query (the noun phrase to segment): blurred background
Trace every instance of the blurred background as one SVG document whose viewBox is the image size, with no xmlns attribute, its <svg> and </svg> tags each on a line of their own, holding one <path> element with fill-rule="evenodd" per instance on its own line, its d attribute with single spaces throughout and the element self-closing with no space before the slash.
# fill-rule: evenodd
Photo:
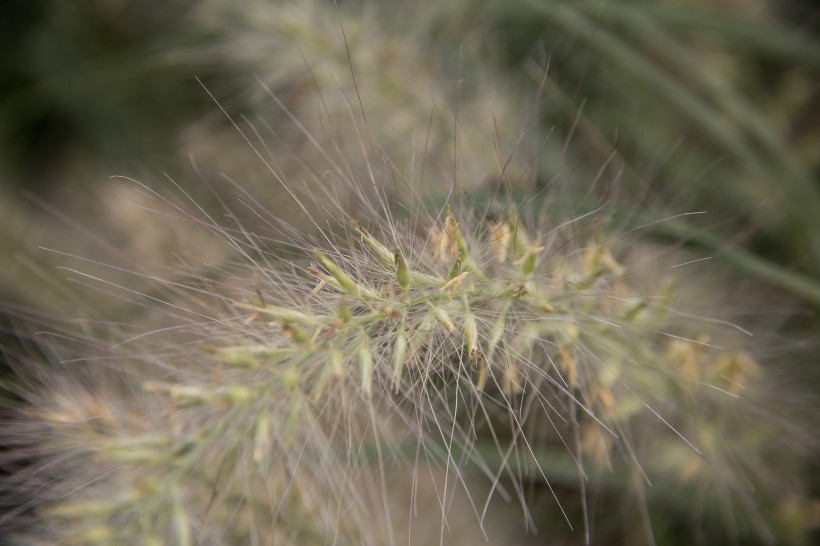
<svg viewBox="0 0 820 546">
<path fill-rule="evenodd" d="M 820 303 L 820 190 L 817 177 L 820 163 L 820 48 L 817 37 L 820 16 L 811 2 L 737 0 L 721 2 L 631 0 L 615 2 L 477 2 L 478 9 L 463 10 L 460 1 L 422 7 L 403 2 L 381 2 L 362 11 L 355 2 L 343 2 L 340 10 L 354 20 L 357 10 L 385 28 L 404 28 L 404 40 L 412 40 L 414 30 L 428 40 L 419 56 L 439 71 L 455 65 L 464 43 L 482 35 L 481 51 L 520 97 L 532 97 L 544 83 L 538 121 L 562 145 L 560 162 L 545 154 L 538 175 L 548 181 L 559 167 L 566 177 L 591 178 L 609 161 L 605 175 L 631 178 L 648 187 L 639 197 L 647 208 L 664 203 L 710 211 L 712 239 L 691 232 L 692 243 L 708 247 L 731 246 L 736 265 L 816 308 Z M 105 216 L 103 200 L 112 175 L 161 178 L 160 172 L 184 181 L 192 178 L 189 155 L 204 147 L 202 133 L 218 135 L 228 122 L 195 78 L 199 77 L 232 114 L 270 108 L 249 97 L 262 94 L 254 75 L 275 83 L 274 91 L 290 90 L 303 71 L 274 71 L 265 65 L 258 23 L 228 2 L 85 0 L 69 3 L 22 0 L 5 1 L 0 30 L 0 206 L 2 210 L 2 249 L 9 258 L 0 277 L 0 292 L 13 299 L 33 298 L 15 253 L 23 249 L 32 261 L 30 241 L 46 236 L 56 222 L 51 205 L 75 220 Z M 304 37 L 276 26 L 275 16 L 268 32 L 270 56 L 280 63 Z M 266 2 L 242 2 L 238 6 L 260 6 Z"/>
<path fill-rule="evenodd" d="M 820 232 L 820 10 L 809 0 L 724 0 L 492 1 L 429 3 L 403 2 L 306 2 L 302 13 L 286 2 L 210 0 L 75 0 L 4 0 L 0 15 L 0 296 L 12 316 L 28 309 L 71 317 L 83 287 L 59 268 L 67 257 L 40 247 L 149 271 L 177 253 L 219 257 L 221 251 L 176 226 L 147 219 L 159 204 L 145 201 L 144 191 L 113 176 L 130 177 L 157 189 L 179 184 L 204 206 L 218 210 L 220 199 L 234 191 L 229 183 L 218 189 L 203 181 L 224 171 L 255 192 L 275 192 L 259 165 L 248 166 L 248 150 L 210 95 L 234 118 L 268 119 L 279 138 L 288 139 L 287 116 L 262 92 L 261 80 L 298 115 L 305 86 L 324 86 L 322 67 L 344 76 L 348 57 L 339 55 L 338 24 L 343 21 L 366 108 L 385 130 L 379 141 L 401 147 L 410 128 L 395 112 L 424 110 L 430 94 L 453 95 L 452 73 L 482 85 L 461 89 L 465 109 L 494 98 L 494 115 L 530 105 L 538 95 L 533 123 L 549 139 L 534 160 L 540 191 L 558 176 L 563 180 L 560 199 L 582 201 L 590 179 L 619 180 L 624 225 L 641 225 L 686 211 L 709 211 L 706 215 L 658 224 L 649 237 L 709 254 L 740 290 L 732 296 L 776 323 L 783 347 L 776 356 L 789 361 L 797 383 L 819 386 Z M 808 510 L 789 535 L 806 541 L 819 516 Z M 820 486 L 816 464 L 806 469 L 807 499 L 817 498 Z M 124 316 L 135 311 L 100 301 L 97 316 Z M 8 326 L 2 344 L 15 344 L 14 327 Z"/>
</svg>

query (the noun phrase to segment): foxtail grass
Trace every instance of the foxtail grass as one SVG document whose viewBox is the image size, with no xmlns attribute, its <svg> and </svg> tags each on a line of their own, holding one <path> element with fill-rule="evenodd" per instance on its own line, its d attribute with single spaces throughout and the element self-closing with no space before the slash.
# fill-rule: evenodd
<svg viewBox="0 0 820 546">
<path fill-rule="evenodd" d="M 589 180 L 580 203 L 565 206 L 560 183 L 543 185 L 538 152 L 559 150 L 520 130 L 486 129 L 486 123 L 512 125 L 512 99 L 489 109 L 488 100 L 401 85 L 425 66 L 415 52 L 365 19 L 331 17 L 311 3 L 313 11 L 282 4 L 258 5 L 269 16 L 241 21 L 310 46 L 308 61 L 261 71 L 254 88 L 279 111 L 274 121 L 243 122 L 217 102 L 270 181 L 261 193 L 231 181 L 238 198 L 217 213 L 202 206 L 179 186 L 174 193 L 136 182 L 142 207 L 208 238 L 150 271 L 110 266 L 110 276 L 87 271 L 97 261 L 66 269 L 69 275 L 118 299 L 133 311 L 125 320 L 50 327 L 43 355 L 14 357 L 24 382 L 12 388 L 21 401 L 6 412 L 7 459 L 21 467 L 5 484 L 28 500 L 20 510 L 34 522 L 20 539 L 42 544 L 416 544 L 431 526 L 441 544 L 459 543 L 458 528 L 466 518 L 488 542 L 507 543 L 494 515 L 513 505 L 518 530 L 590 544 L 613 541 L 654 544 L 673 534 L 669 520 L 692 521 L 693 535 L 715 543 L 799 541 L 808 509 L 799 478 L 804 431 L 772 408 L 770 356 L 740 323 L 701 312 L 697 291 L 729 290 L 698 256 L 683 254 L 672 244 L 642 239 L 644 231 L 675 219 L 624 223 L 614 181 Z M 392 115 L 391 91 L 411 106 Z M 232 47 L 253 57 L 261 50 Z M 368 37 L 384 48 L 365 48 Z"/>
</svg>

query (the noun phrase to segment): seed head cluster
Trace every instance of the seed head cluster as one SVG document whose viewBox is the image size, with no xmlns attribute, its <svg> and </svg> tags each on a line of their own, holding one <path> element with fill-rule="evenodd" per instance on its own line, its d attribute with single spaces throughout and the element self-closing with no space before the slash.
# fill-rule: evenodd
<svg viewBox="0 0 820 546">
<path fill-rule="evenodd" d="M 406 512 L 416 486 L 397 491 L 400 476 L 414 485 L 423 471 L 430 473 L 445 520 L 456 492 L 464 493 L 477 522 L 483 522 L 494 499 L 518 500 L 527 527 L 537 530 L 530 508 L 542 489 L 569 528 L 589 528 L 587 497 L 594 488 L 623 479 L 629 498 L 642 499 L 655 477 L 697 490 L 705 506 L 738 498 L 744 514 L 755 505 L 745 491 L 747 447 L 736 453 L 728 438 L 739 393 L 762 371 L 748 353 L 716 347 L 705 332 L 675 331 L 672 285 L 666 282 L 647 294 L 620 257 L 622 245 L 593 218 L 535 220 L 511 204 L 490 212 L 466 208 L 416 209 L 413 220 L 370 217 L 370 226 L 345 216 L 320 236 L 292 241 L 302 254 L 285 267 L 273 250 L 241 251 L 218 282 L 203 278 L 173 287 L 167 326 L 127 340 L 87 366 L 85 378 L 75 370 L 73 383 L 40 395 L 32 411 L 43 465 L 29 480 L 42 480 L 39 515 L 48 530 L 44 536 L 69 544 L 156 544 L 319 543 L 380 544 L 404 541 L 393 523 Z M 583 507 L 579 514 L 565 486 L 579 489 Z"/>
<path fill-rule="evenodd" d="M 109 277 L 72 268 L 71 274 L 124 302 L 124 319 L 42 329 L 57 333 L 24 363 L 26 381 L 11 388 L 19 399 L 1 432 L 3 467 L 16 467 L 0 484 L 24 501 L 0 523 L 16 518 L 30 523 L 19 535 L 22 544 L 257 545 L 477 543 L 457 536 L 465 518 L 486 543 L 515 543 L 497 529 L 511 527 L 572 543 L 609 543 L 606 533 L 616 528 L 622 543 L 652 543 L 664 524 L 652 507 L 690 521 L 707 543 L 740 543 L 749 536 L 771 543 L 799 528 L 804 499 L 787 469 L 798 456 L 786 424 L 775 417 L 762 393 L 771 376 L 742 327 L 703 314 L 690 296 L 685 259 L 614 220 L 618 189 L 567 171 L 559 182 L 543 174 L 573 170 L 563 141 L 536 138 L 513 122 L 523 102 L 496 78 L 477 70 L 485 87 L 435 78 L 453 67 L 430 65 L 423 38 L 400 36 L 373 19 L 315 2 L 207 2 L 195 11 L 222 40 L 183 59 L 206 64 L 213 56 L 259 77 L 248 87 L 256 113 L 237 122 L 219 105 L 265 172 L 235 183 L 223 219 L 192 197 L 184 206 L 137 182 L 138 207 L 116 202 L 133 215 L 126 226 L 150 225 L 153 240 L 168 223 L 191 252 L 144 251 L 161 263 L 155 267 L 109 267 Z M 244 216 L 227 209 L 242 202 Z M 144 219 L 149 208 L 163 221 Z M 538 115 L 530 108 L 525 127 Z"/>
</svg>

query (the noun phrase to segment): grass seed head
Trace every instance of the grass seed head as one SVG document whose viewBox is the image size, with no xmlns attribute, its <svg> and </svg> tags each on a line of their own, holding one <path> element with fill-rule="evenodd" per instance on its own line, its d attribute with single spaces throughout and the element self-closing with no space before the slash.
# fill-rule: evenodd
<svg viewBox="0 0 820 546">
<path fill-rule="evenodd" d="M 265 221 L 258 233 L 245 225 L 218 227 L 205 211 L 189 213 L 235 254 L 218 267 L 219 279 L 203 274 L 163 279 L 137 303 L 154 310 L 135 334 L 112 324 L 83 362 L 96 372 L 70 382 L 48 377 L 44 393 L 28 392 L 33 409 L 22 429 L 41 443 L 44 475 L 31 477 L 30 488 L 48 496 L 42 516 L 51 535 L 80 542 L 206 544 L 210 543 L 395 544 L 389 473 L 406 471 L 415 481 L 422 470 L 434 477 L 440 520 L 447 520 L 453 488 L 463 488 L 479 518 L 496 497 L 517 498 L 527 521 L 533 521 L 531 491 L 546 490 L 569 524 L 589 523 L 586 500 L 606 496 L 644 500 L 656 478 L 673 491 L 697 492 L 704 506 L 733 506 L 726 520 L 734 523 L 736 512 L 757 513 L 747 480 L 765 475 L 776 425 L 750 418 L 745 398 L 767 377 L 749 351 L 720 346 L 720 321 L 698 320 L 675 306 L 666 277 L 675 271 L 629 256 L 642 242 L 628 237 L 604 214 L 535 212 L 534 200 L 486 188 L 504 204 L 500 215 L 458 196 L 445 200 L 437 184 L 425 195 L 412 161 L 393 161 L 396 136 L 429 124 L 429 164 L 465 163 L 460 175 L 430 166 L 437 179 L 453 183 L 491 178 L 505 171 L 508 159 L 475 152 L 480 131 L 467 96 L 457 118 L 463 133 L 451 135 L 452 120 L 406 80 L 421 64 L 388 35 L 340 12 L 329 17 L 310 1 L 308 10 L 290 4 L 258 3 L 256 17 L 240 13 L 249 35 L 270 34 L 282 45 L 296 39 L 309 60 L 321 59 L 313 73 L 334 130 L 320 135 L 306 120 L 293 142 L 308 143 L 285 158 L 300 167 L 288 177 L 266 162 L 310 231 L 254 209 Z M 294 90 L 294 109 L 306 102 L 303 65 L 289 58 L 271 69 L 265 53 L 265 86 Z M 367 124 L 350 105 L 351 89 L 337 77 L 352 68 L 371 74 L 362 84 Z M 351 35 L 346 53 L 328 38 L 340 22 Z M 383 46 L 369 50 L 396 58 L 371 60 L 359 44 L 371 37 Z M 501 100 L 486 119 L 509 121 L 510 100 Z M 398 93 L 402 108 L 369 103 Z M 493 151 L 504 149 L 504 135 L 487 139 Z M 254 57 L 259 48 L 237 48 L 236 55 Z M 485 498 L 477 496 L 475 484 L 489 482 Z M 528 173 L 529 164 L 515 165 L 513 152 L 509 168 Z M 298 191 L 304 177 L 316 176 L 304 192 Z M 362 158 L 345 145 L 358 141 Z M 640 477 L 625 486 L 623 475 Z"/>
</svg>

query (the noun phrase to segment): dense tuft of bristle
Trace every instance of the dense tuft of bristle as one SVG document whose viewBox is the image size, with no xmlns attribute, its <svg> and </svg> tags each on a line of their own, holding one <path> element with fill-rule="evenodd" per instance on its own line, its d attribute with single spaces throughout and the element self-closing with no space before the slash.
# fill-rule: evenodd
<svg viewBox="0 0 820 546">
<path fill-rule="evenodd" d="M 564 508 L 575 497 L 562 491 L 575 483 L 582 494 L 624 480 L 624 493 L 643 500 L 655 478 L 698 492 L 701 506 L 723 506 L 727 517 L 768 534 L 765 522 L 754 522 L 756 504 L 746 485 L 771 433 L 762 422 L 746 430 L 735 428 L 744 401 L 738 395 L 763 373 L 747 352 L 713 344 L 714 326 L 706 321 L 675 322 L 667 273 L 651 292 L 621 257 L 625 241 L 608 233 L 597 217 L 525 219 L 530 216 L 511 204 L 492 215 L 449 206 L 433 210 L 415 207 L 412 220 L 370 218 L 370 226 L 345 217 L 321 234 L 292 240 L 304 254 L 283 268 L 273 250 L 240 251 L 233 265 L 221 267 L 226 280 L 176 284 L 164 328 L 120 340 L 121 347 L 83 365 L 88 379 L 40 393 L 26 419 L 27 434 L 40 438 L 38 451 L 49 477 L 42 485 L 42 518 L 64 543 L 240 543 L 275 539 L 293 544 L 320 543 L 381 544 L 395 540 L 391 510 L 400 510 L 387 476 L 430 469 L 445 518 L 453 495 L 464 489 L 479 523 L 494 497 L 517 498 L 530 527 L 531 483 L 543 484 L 569 527 L 589 527 L 588 516 Z M 237 249 L 256 240 L 228 239 Z M 94 376 L 93 369 L 106 369 L 106 382 Z"/>
</svg>

